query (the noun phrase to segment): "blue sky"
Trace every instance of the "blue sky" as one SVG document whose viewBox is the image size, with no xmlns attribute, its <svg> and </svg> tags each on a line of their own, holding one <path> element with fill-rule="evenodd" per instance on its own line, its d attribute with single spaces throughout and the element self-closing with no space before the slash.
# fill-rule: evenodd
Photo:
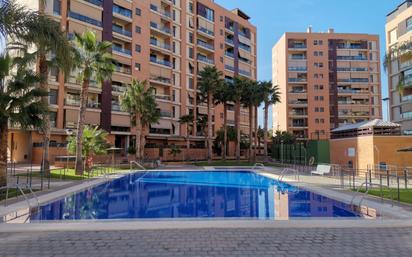
<svg viewBox="0 0 412 257">
<path fill-rule="evenodd" d="M 377 34 L 380 36 L 381 56 L 381 61 L 385 51 L 385 25 L 386 15 L 398 6 L 404 0 L 346 0 L 342 1 L 332 0 L 215 0 L 215 2 L 228 9 L 240 8 L 251 17 L 251 22 L 258 28 L 258 80 L 271 80 L 271 49 L 284 32 L 304 32 L 310 24 L 315 32 L 325 32 L 329 28 L 334 28 L 336 33 L 360 33 Z M 387 97 L 387 74 L 382 70 L 382 89 L 383 97 Z M 259 124 L 263 124 L 262 111 L 260 113 Z M 386 116 L 386 106 L 384 106 L 384 116 Z M 271 119 L 269 125 L 271 128 Z"/>
</svg>

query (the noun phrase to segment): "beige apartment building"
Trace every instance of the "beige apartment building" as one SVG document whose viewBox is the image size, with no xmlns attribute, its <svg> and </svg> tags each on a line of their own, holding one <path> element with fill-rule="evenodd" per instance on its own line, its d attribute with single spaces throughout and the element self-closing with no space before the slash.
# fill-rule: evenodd
<svg viewBox="0 0 412 257">
<path fill-rule="evenodd" d="M 67 32 L 68 37 L 73 37 L 74 32 L 80 33 L 88 29 L 95 31 L 99 40 L 111 41 L 116 68 L 111 81 L 100 85 L 92 82 L 90 90 L 86 118 L 88 124 L 97 125 L 109 132 L 111 144 L 126 151 L 133 140 L 134 129 L 131 125 L 129 114 L 121 111 L 119 99 L 133 79 L 146 80 L 156 89 L 156 96 L 161 114 L 160 123 L 151 125 L 147 142 L 151 149 L 161 148 L 166 145 L 175 144 L 185 145 L 186 125 L 179 123 L 180 116 L 192 114 L 197 118 L 208 113 L 206 105 L 200 103 L 196 86 L 199 72 L 207 65 L 215 66 L 224 73 L 225 79 L 229 80 L 237 75 L 256 80 L 256 28 L 251 24 L 247 15 L 238 9 L 230 11 L 209 0 L 46 0 L 46 13 L 60 23 L 63 31 Z M 54 69 L 50 74 L 50 108 L 52 112 L 52 136 L 50 161 L 53 162 L 56 155 L 66 155 L 65 144 L 68 132 L 76 128 L 80 98 L 80 86 L 75 73 L 66 75 Z M 32 161 L 36 163 L 41 161 L 42 145 L 41 135 L 34 131 L 25 133 L 14 129 L 9 137 L 9 150 L 12 161 L 21 162 Z M 204 147 L 205 136 L 202 129 L 196 124 L 190 128 L 190 142 L 196 149 Z M 214 132 L 220 129 L 223 123 L 223 106 L 216 106 L 214 110 L 213 127 Z M 241 129 L 247 134 L 249 117 L 247 110 L 241 110 Z M 229 124 L 234 125 L 234 107 L 230 105 L 228 114 Z M 150 150 L 148 158 L 159 158 L 162 152 Z M 38 0 L 25 2 L 35 9 L 39 8 Z"/>
<path fill-rule="evenodd" d="M 330 130 L 349 123 L 355 123 L 381 117 L 381 92 L 380 69 L 379 39 L 378 35 L 336 33 L 331 29 L 324 33 L 315 33 L 310 26 L 306 33 L 285 33 L 272 49 L 272 57 L 273 83 L 279 85 L 281 93 L 281 103 L 275 105 L 273 109 L 273 129 L 291 132 L 299 139 L 303 140 L 312 139 L 328 139 L 330 135 Z"/>
<path fill-rule="evenodd" d="M 394 122 L 398 123 L 402 125 L 402 130 L 404 134 L 412 135 L 412 60 L 409 58 L 392 58 L 392 62 L 387 67 L 390 105 L 389 110 L 390 119 Z M 385 28 L 386 36 L 386 53 L 391 53 L 393 49 L 402 44 L 410 41 L 412 36 L 412 1 L 408 0 L 399 5 L 395 10 L 388 14 Z M 404 87 L 403 94 L 399 94 L 398 85 L 400 80 L 403 80 Z"/>
</svg>

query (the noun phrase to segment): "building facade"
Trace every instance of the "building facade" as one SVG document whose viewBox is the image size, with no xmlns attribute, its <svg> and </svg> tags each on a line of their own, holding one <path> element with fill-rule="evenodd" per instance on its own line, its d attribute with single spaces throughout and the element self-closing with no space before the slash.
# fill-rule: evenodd
<svg viewBox="0 0 412 257">
<path fill-rule="evenodd" d="M 274 131 L 278 130 L 291 132 L 299 139 L 303 140 L 312 139 L 328 139 L 330 135 L 330 130 L 348 123 L 354 123 L 381 117 L 381 92 L 379 38 L 377 35 L 359 34 L 348 34 L 336 33 L 331 29 L 325 33 L 313 33 L 311 26 L 306 33 L 285 33 L 272 49 L 272 57 L 273 83 L 279 85 L 281 93 L 281 103 L 275 105 L 273 109 L 273 127 Z"/>
<path fill-rule="evenodd" d="M 404 134 L 412 135 L 412 61 L 408 58 L 391 58 L 392 61 L 387 65 L 388 81 L 388 88 L 390 104 L 389 111 L 390 119 L 402 125 L 402 129 Z M 395 9 L 395 10 L 388 14 L 385 28 L 386 36 L 386 50 L 387 54 L 391 54 L 392 50 L 403 43 L 410 42 L 412 35 L 412 1 L 405 1 Z M 405 85 L 402 95 L 399 91 L 398 86 L 401 79 Z"/>
<path fill-rule="evenodd" d="M 61 24 L 61 29 L 66 32 L 69 38 L 88 29 L 93 30 L 96 34 L 98 39 L 113 42 L 112 51 L 116 68 L 111 81 L 103 84 L 91 83 L 86 118 L 86 123 L 99 126 L 110 133 L 110 140 L 113 145 L 126 150 L 133 140 L 134 128 L 130 125 L 130 115 L 120 109 L 120 97 L 133 79 L 146 80 L 155 88 L 157 102 L 161 115 L 160 123 L 151 125 L 147 143 L 154 148 L 174 143 L 183 145 L 186 134 L 186 125 L 179 123 L 180 116 L 192 113 L 196 119 L 207 114 L 206 104 L 200 103 L 196 88 L 198 72 L 208 65 L 215 66 L 224 73 L 225 79 L 231 80 L 236 75 L 256 79 L 256 29 L 249 21 L 249 17 L 239 9 L 229 11 L 209 0 L 52 0 L 46 0 L 45 12 Z M 51 161 L 54 155 L 63 154 L 67 130 L 75 130 L 77 121 L 80 98 L 80 86 L 75 73 L 67 75 L 53 69 L 50 73 L 50 102 L 52 126 Z M 37 163 L 41 157 L 41 137 L 37 132 L 23 133 L 16 131 L 10 135 L 10 150 L 13 161 L 32 160 Z M 189 129 L 191 142 L 199 148 L 203 148 L 205 135 L 197 123 Z M 214 133 L 223 126 L 223 105 L 214 107 L 213 128 Z M 247 110 L 242 110 L 240 124 L 243 131 L 247 134 L 249 117 Z M 17 150 L 16 138 L 23 139 L 31 147 Z M 234 125 L 234 107 L 229 105 L 228 124 Z M 31 8 L 40 8 L 37 0 L 28 2 Z"/>
</svg>

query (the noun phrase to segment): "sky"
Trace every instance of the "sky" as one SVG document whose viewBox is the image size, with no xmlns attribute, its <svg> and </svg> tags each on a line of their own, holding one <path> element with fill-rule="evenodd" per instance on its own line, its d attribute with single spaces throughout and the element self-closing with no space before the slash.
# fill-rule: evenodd
<svg viewBox="0 0 412 257">
<path fill-rule="evenodd" d="M 258 80 L 271 80 L 271 50 L 273 46 L 285 32 L 305 32 L 308 26 L 312 25 L 314 32 L 326 32 L 328 28 L 334 28 L 336 33 L 359 33 L 376 34 L 380 35 L 381 61 L 385 52 L 385 27 L 386 15 L 397 7 L 404 0 L 291 0 L 215 0 L 215 2 L 228 9 L 239 8 L 251 17 L 251 23 L 257 27 L 258 67 Z M 387 97 L 387 75 L 382 67 L 382 98 Z M 263 112 L 260 108 L 259 115 L 259 124 L 263 127 Z M 386 104 L 383 104 L 383 109 L 384 118 L 386 118 L 387 112 Z M 272 127 L 272 116 L 270 112 L 269 127 Z"/>
</svg>

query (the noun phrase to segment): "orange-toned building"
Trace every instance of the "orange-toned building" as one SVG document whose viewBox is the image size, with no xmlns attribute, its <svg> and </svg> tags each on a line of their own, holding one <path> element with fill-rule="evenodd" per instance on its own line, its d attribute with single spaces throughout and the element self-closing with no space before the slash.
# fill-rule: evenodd
<svg viewBox="0 0 412 257">
<path fill-rule="evenodd" d="M 310 26 L 306 33 L 285 33 L 272 49 L 272 57 L 273 83 L 279 85 L 281 93 L 281 103 L 275 105 L 273 111 L 273 130 L 290 131 L 299 139 L 305 140 L 310 139 L 328 139 L 330 135 L 330 130 L 346 124 L 354 123 L 381 117 L 381 89 L 379 39 L 378 35 L 336 33 L 331 29 L 324 33 L 315 33 Z"/>
<path fill-rule="evenodd" d="M 151 125 L 147 143 L 151 149 L 148 153 L 149 157 L 158 158 L 161 150 L 154 150 L 173 143 L 185 145 L 186 125 L 179 123 L 179 117 L 192 113 L 196 118 L 207 114 L 206 105 L 201 103 L 197 94 L 198 72 L 208 65 L 215 66 L 224 73 L 225 79 L 230 80 L 236 75 L 256 79 L 256 28 L 251 24 L 247 15 L 238 9 L 231 11 L 227 10 L 210 0 L 52 0 L 46 0 L 45 12 L 61 24 L 61 28 L 71 38 L 75 32 L 81 33 L 87 29 L 95 31 L 99 40 L 111 41 L 116 68 L 111 81 L 101 86 L 96 83 L 91 83 L 86 121 L 89 125 L 97 125 L 109 132 L 112 145 L 124 149 L 125 154 L 133 139 L 134 131 L 130 123 L 130 115 L 120 110 L 120 97 L 133 79 L 146 80 L 155 88 L 157 101 L 161 114 L 160 123 Z M 50 160 L 53 162 L 55 156 L 65 154 L 65 142 L 68 130 L 76 129 L 80 99 L 80 86 L 75 73 L 65 75 L 57 70 L 52 70 L 49 77 L 52 132 Z M 9 151 L 11 159 L 18 162 L 41 162 L 42 142 L 41 136 L 36 132 L 22 132 L 14 129 L 9 136 Z M 190 141 L 197 148 L 202 148 L 204 144 L 203 131 L 196 124 L 190 128 Z M 214 107 L 213 128 L 214 133 L 223 125 L 223 106 Z M 247 110 L 241 110 L 241 129 L 247 134 L 249 116 Z M 234 126 L 234 107 L 229 105 L 228 123 Z M 39 9 L 39 1 L 20 1 L 34 9 Z M 195 153 L 199 158 L 206 155 Z"/>
<path fill-rule="evenodd" d="M 401 135 L 401 125 L 394 123 L 376 119 L 371 121 L 348 125 L 332 130 L 332 136 L 330 143 L 331 163 L 354 168 L 362 172 L 366 172 L 368 168 L 380 166 L 396 167 L 401 170 L 405 167 L 412 167 L 412 153 L 400 151 L 400 150 L 412 147 L 412 136 Z"/>
</svg>

